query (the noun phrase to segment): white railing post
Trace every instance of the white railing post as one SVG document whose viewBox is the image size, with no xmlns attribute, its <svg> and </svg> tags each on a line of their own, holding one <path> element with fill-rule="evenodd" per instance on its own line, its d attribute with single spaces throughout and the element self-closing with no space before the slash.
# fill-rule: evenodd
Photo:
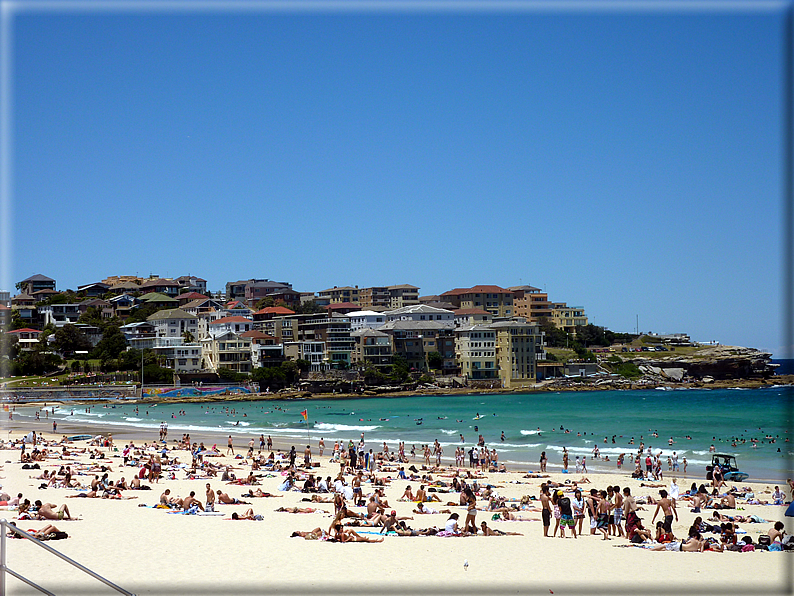
<svg viewBox="0 0 794 596">
<path fill-rule="evenodd" d="M 6 594 L 6 550 L 7 546 L 6 541 L 6 537 L 7 529 L 6 531 L 7 521 L 4 519 L 0 519 L 0 531 L 2 531 L 2 535 L 0 537 L 0 594 Z"/>
</svg>

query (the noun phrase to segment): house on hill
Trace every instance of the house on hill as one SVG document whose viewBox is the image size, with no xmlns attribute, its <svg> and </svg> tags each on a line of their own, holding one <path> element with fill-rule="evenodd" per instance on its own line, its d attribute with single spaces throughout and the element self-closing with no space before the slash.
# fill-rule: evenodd
<svg viewBox="0 0 794 596">
<path fill-rule="evenodd" d="M 48 289 L 54 291 L 56 290 L 56 281 L 53 279 L 41 274 L 36 274 L 19 282 L 18 285 L 20 291 L 31 295 L 41 290 Z"/>
</svg>

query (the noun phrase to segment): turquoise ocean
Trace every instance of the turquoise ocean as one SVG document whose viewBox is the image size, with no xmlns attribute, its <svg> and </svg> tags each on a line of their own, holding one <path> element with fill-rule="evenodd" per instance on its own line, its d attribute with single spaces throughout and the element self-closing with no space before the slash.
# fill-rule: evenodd
<svg viewBox="0 0 794 596">
<path fill-rule="evenodd" d="M 323 400 L 306 399 L 204 403 L 167 403 L 137 407 L 129 404 L 56 406 L 50 420 L 151 431 L 154 438 L 161 422 L 168 422 L 170 440 L 183 435 L 216 435 L 221 446 L 230 433 L 241 443 L 270 434 L 277 444 L 316 445 L 322 436 L 328 450 L 336 440 L 357 442 L 363 432 L 367 449 L 379 450 L 385 440 L 392 450 L 403 440 L 407 450 L 438 440 L 444 448 L 444 457 L 452 457 L 456 446 L 472 447 L 481 433 L 487 445 L 498 450 L 499 460 L 514 469 L 536 468 L 541 452 L 546 450 L 550 469 L 561 467 L 563 447 L 570 451 L 571 470 L 575 455 L 586 456 L 590 471 L 615 471 L 617 455 L 635 453 L 641 442 L 662 454 L 666 472 L 666 457 L 676 450 L 680 460 L 687 458 L 689 474 L 702 475 L 710 459 L 709 448 L 713 444 L 717 452 L 736 455 L 739 467 L 753 478 L 783 481 L 790 476 L 792 445 L 790 398 L 793 387 L 776 386 L 759 389 L 710 389 L 606 391 L 515 394 L 444 395 Z M 595 446 L 612 461 L 593 460 Z M 16 416 L 34 416 L 31 408 L 17 408 Z M 300 415 L 306 409 L 308 421 Z"/>
</svg>

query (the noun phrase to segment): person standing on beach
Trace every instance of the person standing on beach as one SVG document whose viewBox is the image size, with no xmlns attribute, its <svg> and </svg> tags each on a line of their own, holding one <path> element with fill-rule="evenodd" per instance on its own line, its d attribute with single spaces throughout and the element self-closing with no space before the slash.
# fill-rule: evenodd
<svg viewBox="0 0 794 596">
<path fill-rule="evenodd" d="M 613 489 L 614 500 L 612 506 L 613 525 L 616 530 L 616 535 L 620 536 L 624 535 L 621 523 L 623 515 L 623 504 L 624 500 L 619 486 L 615 485 Z"/>
<path fill-rule="evenodd" d="M 609 501 L 607 497 L 607 491 L 601 489 L 600 493 L 600 497 L 597 509 L 596 529 L 602 532 L 604 536 L 603 540 L 609 540 Z"/>
<path fill-rule="evenodd" d="M 586 506 L 586 501 L 583 497 L 580 489 L 576 488 L 574 492 L 574 498 L 570 500 L 573 510 L 573 514 L 574 520 L 578 525 L 577 533 L 581 536 L 582 532 L 583 521 L 585 517 L 584 511 Z"/>
<path fill-rule="evenodd" d="M 637 514 L 637 505 L 632 495 L 629 487 L 625 487 L 622 492 L 624 496 L 623 506 L 626 516 L 626 537 L 631 538 L 633 528 L 641 524 L 641 522 Z"/>
<path fill-rule="evenodd" d="M 206 506 L 205 510 L 210 512 L 214 511 L 215 493 L 211 487 L 210 483 L 206 483 Z"/>
<path fill-rule="evenodd" d="M 664 521 L 663 526 L 666 532 L 672 533 L 672 524 L 674 516 L 676 521 L 678 521 L 677 511 L 672 501 L 668 498 L 668 494 L 666 490 L 662 489 L 658 492 L 662 498 L 658 500 L 656 509 L 652 519 L 652 524 L 653 524 L 660 510 L 664 513 Z"/>
<path fill-rule="evenodd" d="M 570 527 L 571 532 L 576 540 L 577 536 L 570 498 L 564 494 L 562 490 L 557 491 L 558 501 L 558 505 L 560 509 L 561 518 L 560 521 L 560 537 L 565 539 L 565 530 L 566 526 Z"/>
<path fill-rule="evenodd" d="M 476 504 L 476 497 L 473 492 L 468 486 L 464 489 L 467 505 L 467 516 L 465 522 L 465 531 L 469 531 L 469 528 L 473 527 L 476 534 L 476 515 L 477 511 Z"/>
<path fill-rule="evenodd" d="M 311 450 L 310 445 L 307 445 L 305 450 L 304 453 L 304 466 L 307 468 L 311 468 Z"/>
<path fill-rule="evenodd" d="M 268 435 L 267 440 L 267 449 L 268 451 L 272 451 L 272 440 L 270 435 Z"/>
<path fill-rule="evenodd" d="M 586 503 L 589 519 L 590 517 L 590 534 L 595 536 L 597 525 L 597 510 L 599 502 L 597 489 L 593 488 L 590 492 L 590 494 L 586 499 Z"/>
<path fill-rule="evenodd" d="M 324 442 L 324 438 L 321 437 L 321 438 L 318 444 L 319 454 L 320 457 L 322 457 L 324 452 L 325 445 Z"/>
<path fill-rule="evenodd" d="M 568 473 L 569 456 L 567 449 L 563 448 L 564 449 L 563 454 L 563 473 Z"/>
<path fill-rule="evenodd" d="M 544 450 L 541 454 L 540 459 L 540 472 L 545 474 L 546 470 L 547 460 L 546 453 Z"/>
<path fill-rule="evenodd" d="M 548 487 L 545 483 L 541 485 L 541 492 L 539 497 L 542 509 L 542 517 L 544 537 L 549 537 L 548 534 L 550 526 L 550 522 L 552 513 Z"/>
<path fill-rule="evenodd" d="M 259 444 L 259 451 L 260 455 L 261 453 L 265 448 L 265 442 L 264 435 L 260 433 Z"/>
<path fill-rule="evenodd" d="M 228 456 L 231 451 L 231 455 L 234 455 L 233 442 L 232 436 L 230 434 L 227 441 L 227 449 L 226 456 L 227 454 Z"/>
</svg>

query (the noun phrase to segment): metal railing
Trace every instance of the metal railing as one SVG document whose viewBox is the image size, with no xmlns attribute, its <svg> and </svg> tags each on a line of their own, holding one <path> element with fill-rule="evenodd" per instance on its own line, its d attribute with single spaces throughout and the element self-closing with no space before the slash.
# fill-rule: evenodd
<svg viewBox="0 0 794 596">
<path fill-rule="evenodd" d="M 128 596 L 135 596 L 135 594 L 120 587 L 103 577 L 42 542 L 29 533 L 22 530 L 4 519 L 0 519 L 0 561 L 0 594 L 6 594 L 6 573 L 10 574 L 28 585 L 49 596 L 55 596 L 54 594 L 9 568 L 6 563 L 7 545 L 7 529 L 27 539 L 67 562 L 73 566 L 104 583 L 115 590 Z"/>
</svg>

